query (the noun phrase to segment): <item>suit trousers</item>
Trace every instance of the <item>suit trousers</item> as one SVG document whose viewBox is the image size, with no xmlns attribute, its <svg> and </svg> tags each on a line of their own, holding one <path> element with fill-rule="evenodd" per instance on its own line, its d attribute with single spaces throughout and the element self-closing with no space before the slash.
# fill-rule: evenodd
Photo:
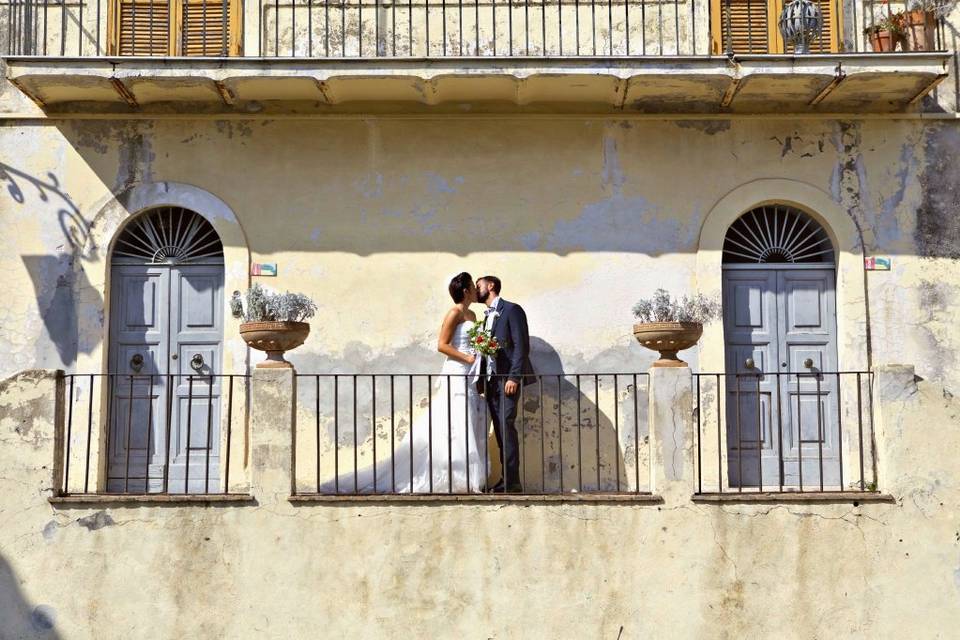
<svg viewBox="0 0 960 640">
<path fill-rule="evenodd" d="M 495 434 L 500 451 L 500 461 L 504 469 L 504 479 L 507 487 L 520 483 L 519 462 L 519 449 L 518 434 L 515 426 L 519 396 L 519 392 L 510 397 L 502 391 L 507 379 L 501 378 L 495 378 L 486 382 L 485 395 L 491 417 L 493 421 Z"/>
</svg>

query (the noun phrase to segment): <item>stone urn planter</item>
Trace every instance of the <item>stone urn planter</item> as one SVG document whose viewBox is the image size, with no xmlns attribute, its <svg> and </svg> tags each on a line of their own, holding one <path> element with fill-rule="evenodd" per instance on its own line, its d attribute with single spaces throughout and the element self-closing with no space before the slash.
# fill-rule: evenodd
<svg viewBox="0 0 960 640">
<path fill-rule="evenodd" d="M 281 321 L 242 322 L 239 328 L 241 336 L 249 347 L 267 352 L 267 358 L 255 366 L 259 368 L 291 368 L 294 366 L 284 358 L 284 352 L 291 350 L 303 344 L 310 332 L 310 324 L 303 322 Z"/>
<path fill-rule="evenodd" d="M 642 322 L 634 325 L 633 330 L 634 335 L 642 346 L 660 353 L 660 359 L 653 363 L 652 367 L 681 367 L 688 366 L 686 362 L 678 358 L 677 353 L 682 350 L 693 347 L 701 337 L 703 330 L 703 324 L 696 322 Z"/>
</svg>

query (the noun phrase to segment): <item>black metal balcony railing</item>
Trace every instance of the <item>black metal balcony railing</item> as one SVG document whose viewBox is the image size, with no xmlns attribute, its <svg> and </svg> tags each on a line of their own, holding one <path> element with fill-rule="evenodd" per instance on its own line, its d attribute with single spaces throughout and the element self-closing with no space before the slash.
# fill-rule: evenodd
<svg viewBox="0 0 960 640">
<path fill-rule="evenodd" d="M 57 454 L 62 463 L 61 496 L 99 494 L 187 494 L 220 495 L 233 493 L 230 488 L 247 483 L 234 467 L 242 468 L 242 455 L 232 457 L 235 425 L 245 423 L 246 375 L 165 374 L 68 374 L 63 377 L 61 390 L 64 401 L 62 446 Z"/>
<path fill-rule="evenodd" d="M 812 370 L 801 372 L 695 373 L 697 429 L 696 438 L 697 494 L 787 492 L 873 492 L 877 491 L 872 403 L 872 374 L 866 371 L 828 372 Z"/>
<path fill-rule="evenodd" d="M 464 376 L 413 374 L 391 375 L 297 374 L 298 415 L 296 441 L 295 485 L 297 495 L 426 494 L 467 494 L 488 491 L 503 475 L 507 447 L 498 450 L 493 429 L 493 415 L 484 399 L 463 393 L 470 381 Z M 519 479 L 525 494 L 649 494 L 649 463 L 646 413 L 647 409 L 648 375 L 643 373 L 610 374 L 536 375 L 537 384 L 523 385 L 518 394 L 516 420 Z"/>
<path fill-rule="evenodd" d="M 430 494 L 457 495 L 482 492 L 501 479 L 508 463 L 494 436 L 492 412 L 483 398 L 465 394 L 466 377 L 441 374 L 298 374 L 294 477 L 296 495 Z M 62 431 L 57 453 L 61 496 L 103 494 L 225 495 L 243 493 L 248 485 L 243 466 L 244 440 L 233 435 L 246 421 L 248 375 L 70 374 L 60 380 Z M 871 372 L 821 372 L 814 369 L 801 372 L 694 373 L 696 408 L 696 494 L 877 492 L 877 479 Z M 516 423 L 519 480 L 526 494 L 650 494 L 650 459 L 647 415 L 649 376 L 645 373 L 536 375 L 536 383 L 520 388 Z"/>
<path fill-rule="evenodd" d="M 336 58 L 381 58 L 624 56 L 700 56 L 733 53 L 773 53 L 785 51 L 765 0 L 245 0 L 10 0 L 0 7 L 0 51 L 11 56 L 166 56 Z M 872 50 L 862 29 L 894 11 L 908 8 L 905 0 L 821 0 L 825 26 L 812 48 L 814 52 L 864 52 Z M 944 24 L 937 20 L 935 50 L 943 49 Z"/>
</svg>

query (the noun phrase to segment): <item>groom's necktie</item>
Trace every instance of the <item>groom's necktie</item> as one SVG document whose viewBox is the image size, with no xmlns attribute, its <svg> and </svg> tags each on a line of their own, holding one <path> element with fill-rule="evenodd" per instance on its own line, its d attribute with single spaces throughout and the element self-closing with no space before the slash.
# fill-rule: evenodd
<svg viewBox="0 0 960 640">
<path fill-rule="evenodd" d="M 489 356 L 485 356 L 481 362 L 480 373 L 482 379 L 486 381 L 489 380 L 489 374 L 492 373 L 492 364 L 493 358 Z M 493 307 L 489 307 L 484 310 L 484 331 L 492 331 L 492 324 L 491 317 L 495 310 Z"/>
<path fill-rule="evenodd" d="M 489 307 L 484 310 L 484 314 L 485 318 L 484 323 L 484 330 L 490 330 L 492 324 L 490 320 L 490 316 L 496 309 Z"/>
</svg>

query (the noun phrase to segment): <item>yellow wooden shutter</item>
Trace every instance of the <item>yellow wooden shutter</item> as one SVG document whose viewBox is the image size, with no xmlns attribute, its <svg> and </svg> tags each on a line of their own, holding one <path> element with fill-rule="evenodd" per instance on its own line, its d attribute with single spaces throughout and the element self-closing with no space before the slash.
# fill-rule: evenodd
<svg viewBox="0 0 960 640">
<path fill-rule="evenodd" d="M 182 4 L 179 27 L 180 37 L 180 55 L 189 56 L 218 56 L 239 54 L 239 42 L 237 36 L 239 29 L 239 2 L 235 0 L 180 0 Z"/>
<path fill-rule="evenodd" d="M 784 5 L 783 0 L 713 0 L 712 5 L 713 20 L 712 49 L 713 54 L 725 54 L 730 43 L 733 53 L 743 54 L 754 53 L 792 53 L 792 47 L 786 47 L 779 31 L 778 21 Z M 824 18 L 822 34 L 811 46 L 811 52 L 839 52 L 839 19 L 835 9 L 837 0 L 817 0 Z"/>
<path fill-rule="evenodd" d="M 133 56 L 159 56 L 170 55 L 172 45 L 171 22 L 171 14 L 169 0 L 115 0 L 110 6 L 112 10 L 108 24 L 110 49 L 110 55 Z"/>
<path fill-rule="evenodd" d="M 208 56 L 239 55 L 240 46 L 239 37 L 240 0 L 113 0 L 110 5 L 111 12 L 108 24 L 111 55 L 164 56 Z"/>
</svg>

